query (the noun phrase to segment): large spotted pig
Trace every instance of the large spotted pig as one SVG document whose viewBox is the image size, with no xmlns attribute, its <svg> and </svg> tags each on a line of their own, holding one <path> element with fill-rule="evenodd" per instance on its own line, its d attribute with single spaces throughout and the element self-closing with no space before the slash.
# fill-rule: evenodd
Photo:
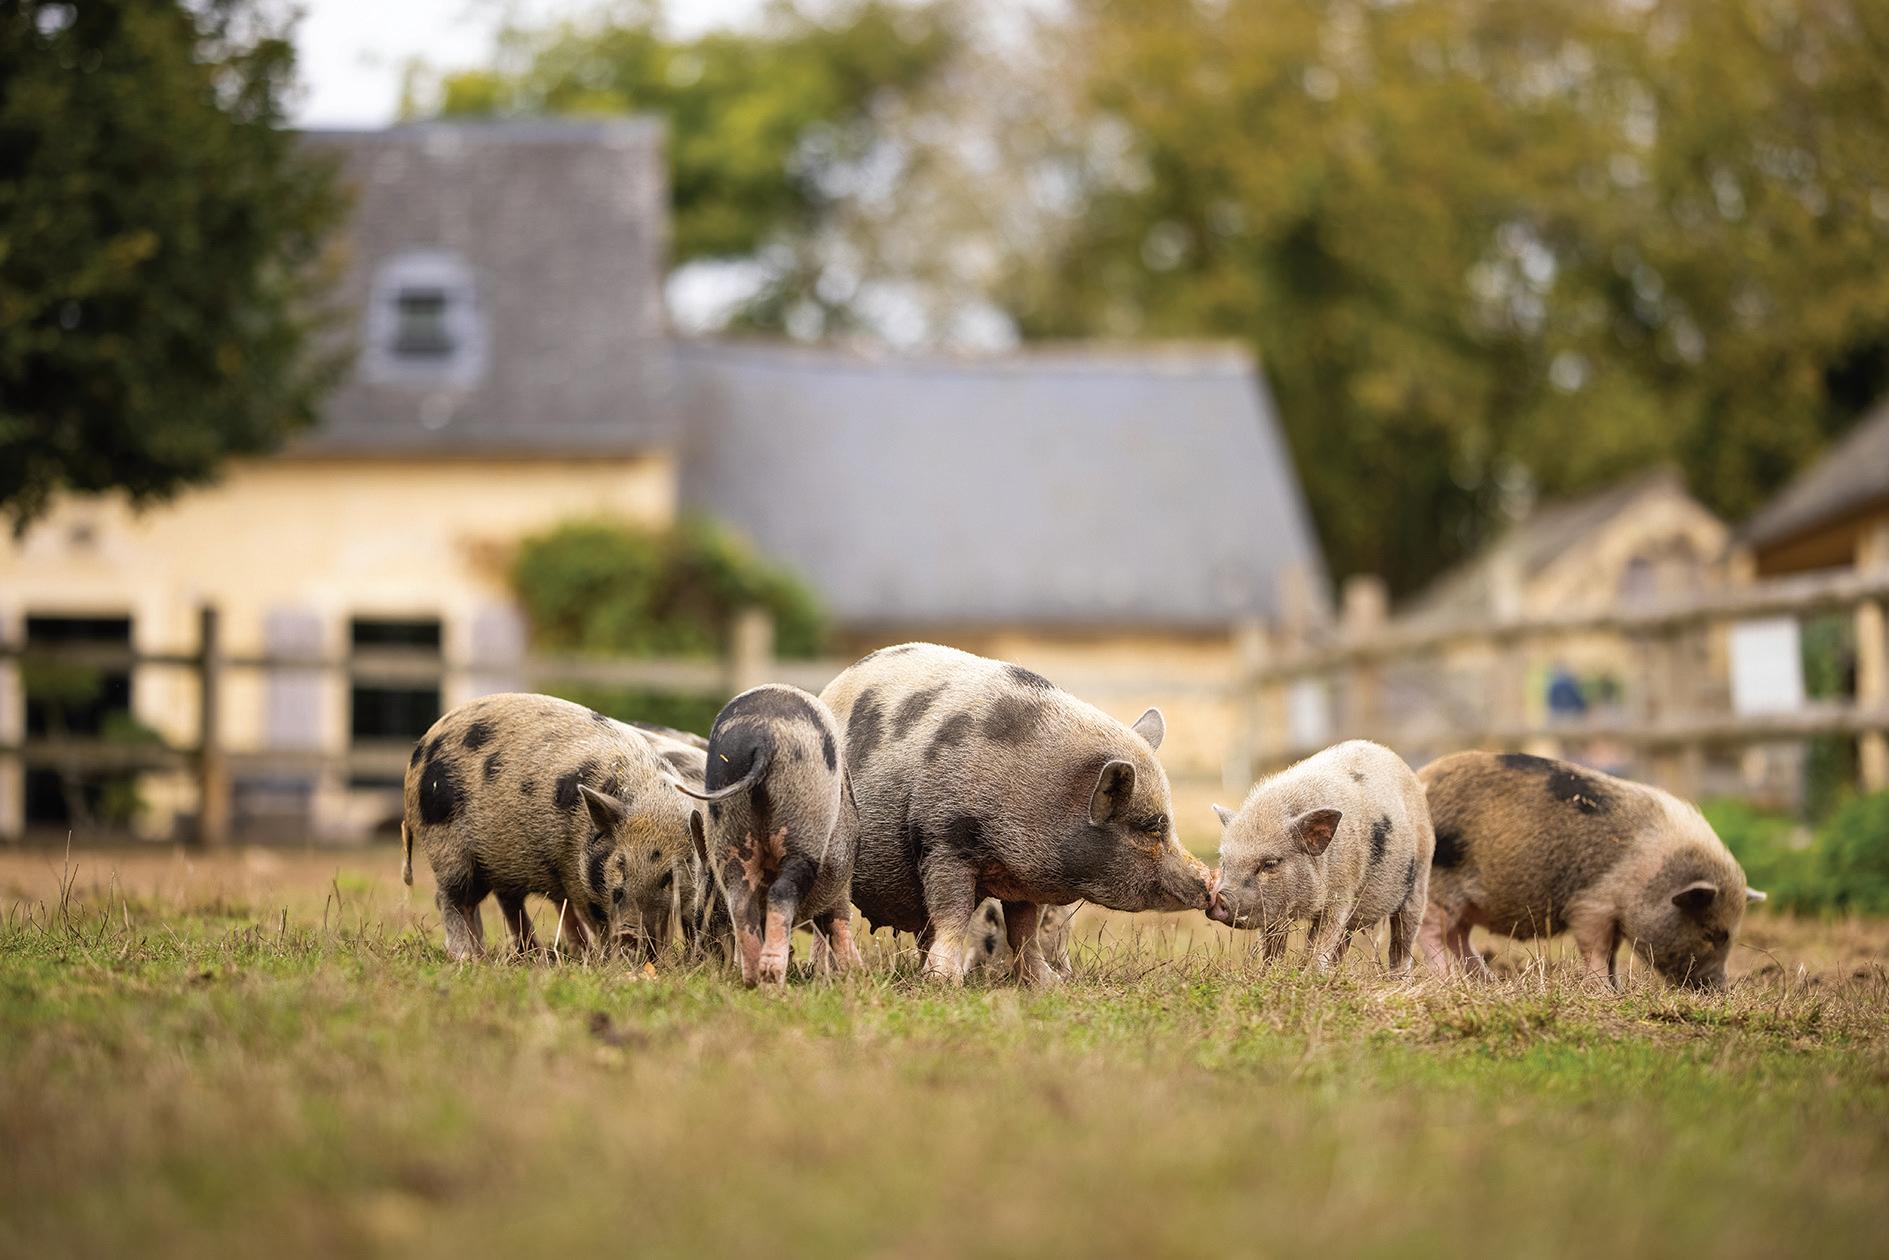
<svg viewBox="0 0 1889 1260">
<path fill-rule="evenodd" d="M 1624 940 L 1671 982 L 1697 987 L 1722 987 L 1727 955 L 1748 903 L 1764 896 L 1748 889 L 1743 871 L 1697 809 L 1663 791 L 1564 762 L 1525 754 L 1469 752 L 1441 758 L 1421 771 L 1437 836 L 1423 941 L 1432 964 L 1446 970 L 1452 957 L 1481 972 L 1483 961 L 1468 945 L 1473 925 L 1521 940 L 1570 932 L 1590 973 L 1614 983 L 1617 946 Z"/>
<path fill-rule="evenodd" d="M 718 714 L 708 740 L 705 791 L 683 790 L 708 802 L 707 866 L 723 892 L 732 922 L 744 983 L 785 982 L 792 933 L 797 922 L 809 922 L 836 967 L 846 970 L 861 961 L 851 933 L 849 896 L 857 821 L 846 786 L 836 721 L 824 702 L 796 688 L 770 683 L 736 695 Z"/>
<path fill-rule="evenodd" d="M 1030 670 L 936 645 L 908 644 L 875 652 L 843 672 L 821 694 L 845 729 L 845 755 L 861 822 L 851 896 L 872 926 L 917 933 L 928 975 L 961 981 L 972 916 L 985 896 L 1002 900 L 1008 941 L 1020 954 L 1019 974 L 1033 983 L 1058 979 L 1035 938 L 1040 906 L 1085 900 L 1127 911 L 1205 908 L 1208 870 L 1180 846 L 1173 831 L 1168 780 L 1155 754 L 1165 729 L 1159 712 L 1150 708 L 1131 728 L 1057 688 Z"/>
<path fill-rule="evenodd" d="M 536 945 L 525 899 L 538 894 L 560 907 L 560 936 L 577 947 L 634 936 L 650 954 L 666 940 L 682 895 L 675 880 L 691 854 L 691 807 L 675 789 L 674 772 L 637 733 L 581 706 L 544 695 L 500 694 L 477 699 L 441 717 L 416 746 L 405 778 L 402 878 L 411 885 L 413 848 L 424 852 L 435 876 L 448 953 L 455 959 L 475 958 L 483 948 L 480 908 L 487 894 L 495 894 L 518 949 Z"/>
<path fill-rule="evenodd" d="M 1237 813 L 1215 806 L 1224 827 L 1218 881 L 1208 916 L 1228 925 L 1261 929 L 1267 958 L 1279 956 L 1291 923 L 1309 920 L 1308 954 L 1320 966 L 1331 967 L 1341 958 L 1353 933 L 1389 919 L 1389 964 L 1393 972 L 1407 973 L 1423 915 L 1434 837 L 1421 783 L 1399 755 L 1375 743 L 1354 739 L 1329 748 L 1255 785 Z"/>
</svg>

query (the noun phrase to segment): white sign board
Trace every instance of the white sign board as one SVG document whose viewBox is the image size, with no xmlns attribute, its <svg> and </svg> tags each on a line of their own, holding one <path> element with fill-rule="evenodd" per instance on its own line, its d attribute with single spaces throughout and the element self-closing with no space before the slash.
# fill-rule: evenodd
<svg viewBox="0 0 1889 1260">
<path fill-rule="evenodd" d="M 1796 712 L 1804 706 L 1805 694 L 1798 622 L 1789 616 L 1743 622 L 1732 626 L 1730 640 L 1732 698 L 1734 711 L 1741 716 Z"/>
<path fill-rule="evenodd" d="M 1291 685 L 1288 696 L 1288 729 L 1291 746 L 1296 748 L 1321 747 L 1329 741 L 1331 728 L 1330 700 L 1326 685 L 1318 679 L 1302 679 Z"/>
</svg>

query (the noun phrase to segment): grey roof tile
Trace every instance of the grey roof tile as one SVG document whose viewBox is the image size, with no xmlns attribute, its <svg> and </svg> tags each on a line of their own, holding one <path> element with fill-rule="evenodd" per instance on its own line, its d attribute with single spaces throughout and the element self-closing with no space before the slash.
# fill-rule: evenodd
<svg viewBox="0 0 1889 1260">
<path fill-rule="evenodd" d="M 1877 503 L 1889 502 L 1889 403 L 1881 403 L 1810 467 L 1802 471 L 1783 491 L 1748 522 L 1741 534 L 1745 541 L 1760 547 L 1781 543 Z"/>
<path fill-rule="evenodd" d="M 639 450 L 672 436 L 672 415 L 661 278 L 666 248 L 667 196 L 660 123 L 645 118 L 607 121 L 439 122 L 372 131 L 317 131 L 304 134 L 308 147 L 335 155 L 357 200 L 343 240 L 346 267 L 338 298 L 353 344 L 367 336 L 375 275 L 391 260 L 444 250 L 464 260 L 477 296 L 486 347 L 472 379 L 377 378 L 366 345 L 350 378 L 329 401 L 321 426 L 292 445 L 289 454 L 581 454 Z"/>
<path fill-rule="evenodd" d="M 992 358 L 866 358 L 838 352 L 739 342 L 684 342 L 677 349 L 684 422 L 684 503 L 735 524 L 766 552 L 806 575 L 842 623 L 874 626 L 999 624 L 1208 627 L 1278 611 L 1277 580 L 1284 569 L 1302 565 L 1322 590 L 1323 562 L 1267 395 L 1250 358 L 1236 349 L 1196 347 L 1042 351 Z"/>
</svg>

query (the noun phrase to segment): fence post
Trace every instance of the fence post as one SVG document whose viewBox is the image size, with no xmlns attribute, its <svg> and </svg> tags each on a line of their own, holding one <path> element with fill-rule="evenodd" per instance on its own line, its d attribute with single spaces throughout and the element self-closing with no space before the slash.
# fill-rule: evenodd
<svg viewBox="0 0 1889 1260">
<path fill-rule="evenodd" d="M 1388 595 L 1384 581 L 1375 575 L 1359 574 L 1346 578 L 1342 593 L 1341 629 L 1345 640 L 1353 647 L 1366 646 L 1380 634 L 1387 617 Z M 1356 659 L 1346 697 L 1345 735 L 1352 737 L 1382 738 L 1382 664 L 1376 657 L 1367 654 Z"/>
<path fill-rule="evenodd" d="M 731 696 L 767 681 L 773 672 L 774 621 L 765 609 L 752 607 L 738 610 L 731 626 L 727 686 Z"/>
<path fill-rule="evenodd" d="M 220 720 L 223 663 L 218 609 L 207 605 L 200 609 L 199 626 L 200 725 L 198 747 L 199 811 L 197 841 L 205 846 L 226 844 L 229 838 L 231 807 L 231 784 L 221 739 Z"/>
<path fill-rule="evenodd" d="M 1877 711 L 1889 703 L 1889 619 L 1882 598 L 1861 600 L 1854 613 L 1857 658 L 1855 703 L 1862 711 Z M 1859 784 L 1866 793 L 1889 789 L 1889 735 L 1879 729 L 1860 733 L 1858 740 Z M 1855 566 L 1860 574 L 1889 570 L 1889 522 L 1877 522 L 1865 530 L 1858 542 Z"/>
</svg>

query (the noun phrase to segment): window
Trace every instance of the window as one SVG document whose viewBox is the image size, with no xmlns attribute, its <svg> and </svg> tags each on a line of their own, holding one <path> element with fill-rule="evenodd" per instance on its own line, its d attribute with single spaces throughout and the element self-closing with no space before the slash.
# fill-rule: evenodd
<svg viewBox="0 0 1889 1260">
<path fill-rule="evenodd" d="M 442 289 L 412 288 L 401 290 L 396 297 L 397 321 L 393 344 L 394 353 L 400 357 L 425 359 L 451 356 L 454 346 L 447 319 L 448 294 Z"/>
<path fill-rule="evenodd" d="M 127 668 L 61 664 L 23 670 L 25 733 L 29 741 L 107 739 L 126 733 L 131 713 L 131 674 Z M 50 767 L 30 765 L 25 774 L 25 820 L 28 827 L 76 828 L 129 823 L 133 777 L 122 772 L 88 771 L 66 772 Z M 24 637 L 29 648 L 80 645 L 129 649 L 132 645 L 132 623 L 129 617 L 27 616 Z"/>
<path fill-rule="evenodd" d="M 472 388 L 485 370 L 487 338 L 484 316 L 472 269 L 458 253 L 441 250 L 411 250 L 385 258 L 374 273 L 364 324 L 359 366 L 363 379 L 382 384 L 407 385 L 428 390 Z"/>
<path fill-rule="evenodd" d="M 376 750 L 392 745 L 410 746 L 441 714 L 441 690 L 438 675 L 426 677 L 427 667 L 436 665 L 441 651 L 441 628 L 438 619 L 395 620 L 358 618 L 351 622 L 351 642 L 354 658 L 350 671 L 350 741 L 357 749 Z M 350 786 L 358 788 L 399 787 L 400 775 L 357 775 L 350 778 Z M 414 666 L 422 667 L 416 678 Z"/>
</svg>

